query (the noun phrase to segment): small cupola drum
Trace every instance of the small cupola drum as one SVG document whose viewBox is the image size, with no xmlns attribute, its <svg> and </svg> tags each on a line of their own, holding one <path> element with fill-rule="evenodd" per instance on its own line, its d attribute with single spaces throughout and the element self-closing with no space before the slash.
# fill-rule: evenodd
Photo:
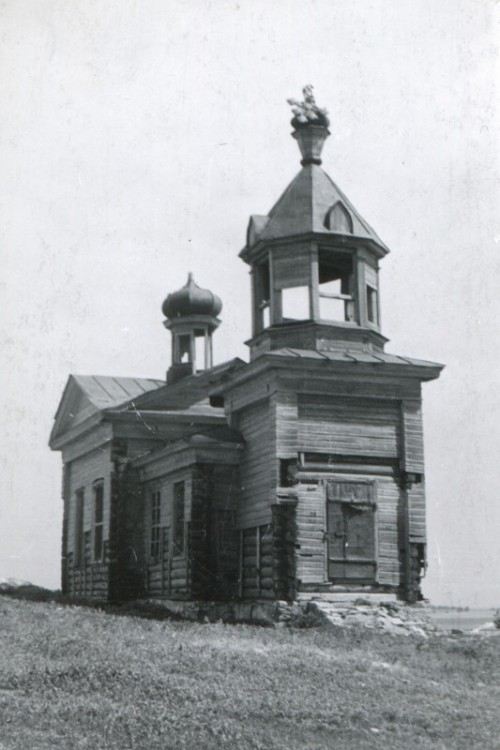
<svg viewBox="0 0 500 750">
<path fill-rule="evenodd" d="M 164 326 L 172 332 L 172 363 L 167 373 L 167 383 L 173 383 L 186 376 L 211 368 L 213 363 L 213 352 L 212 335 L 221 322 L 217 317 L 222 309 L 222 302 L 219 297 L 209 290 L 199 287 L 194 280 L 193 274 L 189 273 L 187 282 L 182 288 L 168 295 L 162 306 L 162 310 L 166 318 Z"/>
</svg>

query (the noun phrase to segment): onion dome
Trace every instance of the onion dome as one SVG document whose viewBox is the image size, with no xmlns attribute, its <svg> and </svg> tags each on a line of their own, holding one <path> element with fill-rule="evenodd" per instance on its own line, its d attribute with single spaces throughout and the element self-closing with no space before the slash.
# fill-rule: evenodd
<svg viewBox="0 0 500 750">
<path fill-rule="evenodd" d="M 165 316 L 169 319 L 195 315 L 198 316 L 204 316 L 217 317 L 222 308 L 222 302 L 220 298 L 209 290 L 200 288 L 195 282 L 193 278 L 193 274 L 189 273 L 187 282 L 181 289 L 168 295 L 162 306 L 162 310 Z"/>
</svg>

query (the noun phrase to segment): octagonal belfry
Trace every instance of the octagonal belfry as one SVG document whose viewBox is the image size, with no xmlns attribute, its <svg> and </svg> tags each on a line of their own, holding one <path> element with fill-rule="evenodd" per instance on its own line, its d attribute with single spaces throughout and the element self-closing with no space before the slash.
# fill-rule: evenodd
<svg viewBox="0 0 500 750">
<path fill-rule="evenodd" d="M 320 165 L 323 146 L 329 134 L 326 111 L 317 107 L 310 87 L 305 87 L 305 102 L 289 101 L 293 104 L 292 135 L 298 142 L 302 157 L 302 168 L 267 216 L 252 216 L 248 225 L 246 245 L 239 256 L 251 266 L 253 335 L 249 343 L 253 359 L 263 352 L 280 348 L 292 341 L 299 347 L 327 350 L 349 347 L 381 351 L 386 341 L 380 330 L 379 262 L 389 250 Z"/>
</svg>

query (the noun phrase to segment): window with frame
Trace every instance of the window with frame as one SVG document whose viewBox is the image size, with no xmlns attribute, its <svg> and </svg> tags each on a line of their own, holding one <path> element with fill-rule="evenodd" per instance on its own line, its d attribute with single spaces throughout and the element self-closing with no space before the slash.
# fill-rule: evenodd
<svg viewBox="0 0 500 750">
<path fill-rule="evenodd" d="M 319 289 L 319 303 L 321 319 L 326 320 L 354 322 L 356 317 L 355 302 L 353 293 L 354 285 L 354 270 L 352 256 L 345 253 L 332 252 L 324 248 L 320 248 L 318 257 Z"/>
<path fill-rule="evenodd" d="M 151 493 L 151 513 L 150 536 L 150 558 L 154 560 L 158 559 L 160 555 L 161 516 L 161 494 L 159 490 Z"/>
<path fill-rule="evenodd" d="M 94 484 L 93 489 L 94 502 L 93 507 L 93 558 L 95 562 L 101 562 L 103 559 L 104 546 L 103 539 L 103 516 L 104 494 L 104 485 L 102 480 L 100 480 Z"/>
<path fill-rule="evenodd" d="M 367 309 L 367 313 L 368 321 L 374 324 L 378 324 L 378 311 L 377 294 L 377 290 L 370 285 L 366 285 Z"/>
<path fill-rule="evenodd" d="M 182 555 L 185 551 L 185 483 L 182 481 L 174 484 L 173 491 L 173 541 L 174 555 Z"/>
<path fill-rule="evenodd" d="M 270 299 L 271 295 L 270 278 L 270 267 L 269 260 L 265 261 L 256 267 L 256 280 L 257 306 L 260 328 L 265 328 L 269 327 L 271 323 L 270 318 Z"/>
<path fill-rule="evenodd" d="M 82 567 L 84 560 L 84 507 L 84 489 L 80 489 L 76 491 L 75 516 L 75 526 L 74 549 L 74 567 Z"/>
</svg>

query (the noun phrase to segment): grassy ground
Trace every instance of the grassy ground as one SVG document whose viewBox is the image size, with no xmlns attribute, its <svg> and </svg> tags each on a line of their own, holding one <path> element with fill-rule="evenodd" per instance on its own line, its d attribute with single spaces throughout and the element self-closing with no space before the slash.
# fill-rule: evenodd
<svg viewBox="0 0 500 750">
<path fill-rule="evenodd" d="M 342 750 L 427 748 L 456 750 L 476 748 L 492 750 L 500 748 L 500 639 L 464 636 L 423 640 L 371 634 L 365 631 L 262 629 L 245 626 L 204 625 L 113 616 L 98 611 L 0 598 L 0 750 L 112 749 L 121 750 L 218 749 L 261 750 Z"/>
</svg>

